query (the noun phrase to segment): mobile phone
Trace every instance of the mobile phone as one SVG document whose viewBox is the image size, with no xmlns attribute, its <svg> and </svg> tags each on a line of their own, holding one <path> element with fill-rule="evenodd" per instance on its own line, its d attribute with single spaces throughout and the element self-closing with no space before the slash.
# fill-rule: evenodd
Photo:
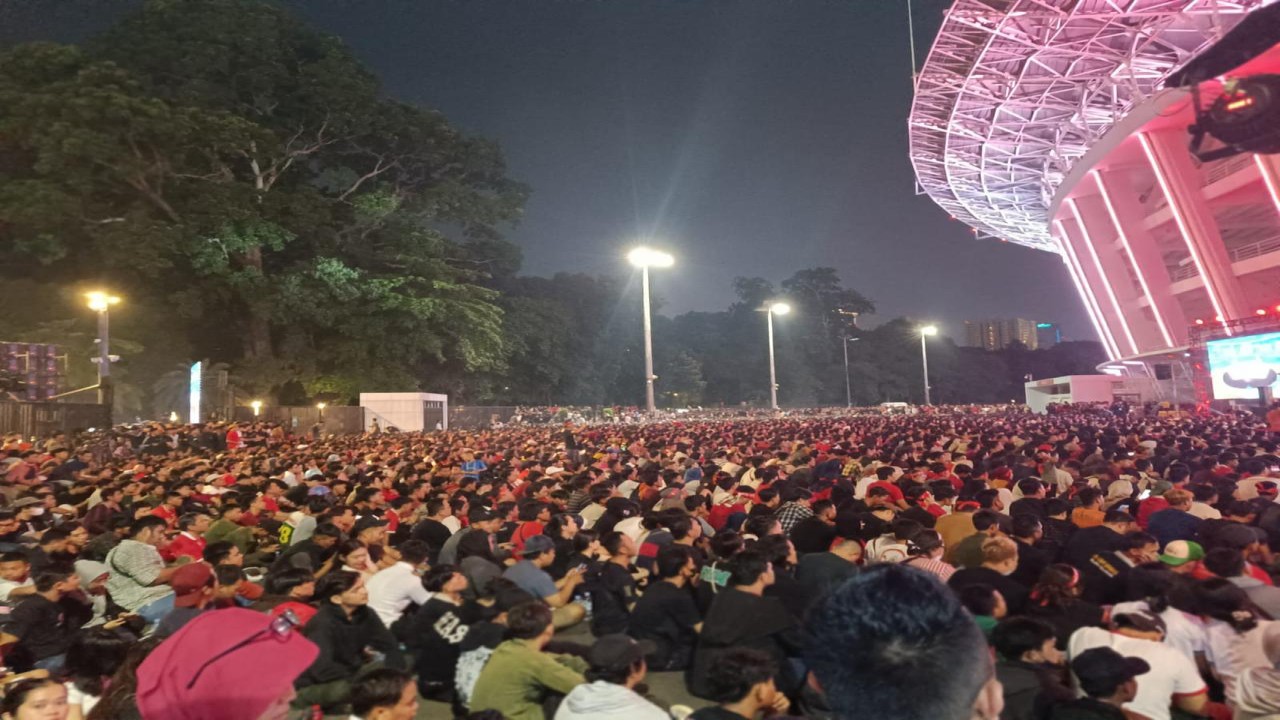
<svg viewBox="0 0 1280 720">
<path fill-rule="evenodd" d="M 581 573 L 585 573 L 587 569 L 587 564 L 583 563 L 576 566 L 575 570 Z"/>
</svg>

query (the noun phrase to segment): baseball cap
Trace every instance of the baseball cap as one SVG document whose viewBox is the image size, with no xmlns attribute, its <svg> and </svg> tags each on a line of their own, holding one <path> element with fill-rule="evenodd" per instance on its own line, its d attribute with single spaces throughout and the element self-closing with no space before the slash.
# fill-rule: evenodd
<svg viewBox="0 0 1280 720">
<path fill-rule="evenodd" d="M 636 640 L 625 634 L 618 633 L 601 636 L 593 645 L 587 654 L 588 661 L 593 668 L 610 669 L 624 668 L 656 651 L 656 644 L 647 640 Z"/>
<path fill-rule="evenodd" d="M 317 657 L 320 649 L 296 630 L 282 636 L 271 632 L 272 618 L 241 607 L 202 612 L 156 648 L 137 669 L 137 705 L 143 720 L 237 720 L 260 717 L 270 705 L 289 691 L 294 681 Z"/>
<path fill-rule="evenodd" d="M 1170 541 L 1165 547 L 1164 551 L 1159 557 L 1160 562 L 1170 566 L 1177 567 L 1190 562 L 1198 561 L 1204 557 L 1205 553 L 1201 545 L 1195 542 L 1183 540 Z"/>
<path fill-rule="evenodd" d="M 536 535 L 528 538 L 525 542 L 521 553 L 523 557 L 530 557 L 554 549 L 554 543 L 550 537 L 543 535 Z"/>
<path fill-rule="evenodd" d="M 205 588 L 213 586 L 215 578 L 212 568 L 205 562 L 193 562 L 179 567 L 170 578 L 170 584 L 175 594 L 174 607 L 193 607 L 198 603 Z"/>
<path fill-rule="evenodd" d="M 496 513 L 483 507 L 472 507 L 468 514 L 468 520 L 470 524 L 489 521 L 496 519 L 500 516 Z"/>
<path fill-rule="evenodd" d="M 1150 665 L 1140 658 L 1124 656 L 1109 647 L 1098 647 L 1084 651 L 1071 661 L 1071 668 L 1080 682 L 1081 689 L 1090 696 L 1104 696 L 1112 694 L 1119 684 L 1150 671 Z"/>
</svg>

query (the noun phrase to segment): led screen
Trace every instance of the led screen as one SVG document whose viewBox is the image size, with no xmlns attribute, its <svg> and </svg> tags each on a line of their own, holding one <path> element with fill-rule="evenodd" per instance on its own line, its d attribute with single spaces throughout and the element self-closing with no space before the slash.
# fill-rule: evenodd
<svg viewBox="0 0 1280 720">
<path fill-rule="evenodd" d="M 1280 367 L 1280 332 L 1210 341 L 1207 345 L 1210 372 L 1212 377 L 1212 389 L 1215 399 L 1256 399 L 1258 395 L 1257 384 L 1270 385 L 1274 391 Z"/>
</svg>

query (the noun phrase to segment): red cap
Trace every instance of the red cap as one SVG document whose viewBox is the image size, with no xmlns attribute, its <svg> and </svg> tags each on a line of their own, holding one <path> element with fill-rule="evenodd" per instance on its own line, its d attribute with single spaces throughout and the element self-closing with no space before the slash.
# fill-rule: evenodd
<svg viewBox="0 0 1280 720">
<path fill-rule="evenodd" d="M 137 705 L 143 720 L 241 720 L 260 717 L 271 704 L 291 692 L 294 681 L 319 655 L 319 648 L 296 630 L 282 638 L 267 632 L 248 644 L 221 657 L 217 656 L 258 633 L 268 629 L 272 620 L 264 614 L 241 608 L 230 608 L 202 613 L 157 647 L 137 669 Z M 200 678 L 190 690 L 187 686 L 198 673 Z M 214 661 L 200 672 L 200 668 L 216 656 Z"/>
</svg>

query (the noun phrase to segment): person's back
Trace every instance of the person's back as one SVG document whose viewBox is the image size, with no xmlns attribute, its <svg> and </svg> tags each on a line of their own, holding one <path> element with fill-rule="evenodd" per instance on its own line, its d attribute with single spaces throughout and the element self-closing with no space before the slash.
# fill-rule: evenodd
<svg viewBox="0 0 1280 720">
<path fill-rule="evenodd" d="M 625 635 L 613 634 L 598 638 L 588 653 L 589 668 L 586 673 L 587 682 L 572 689 L 555 712 L 554 720 L 669 720 L 668 714 L 633 690 L 646 677 L 647 667 L 644 657 L 654 649 L 647 643 L 639 642 Z"/>
<path fill-rule="evenodd" d="M 497 710 L 508 720 L 544 720 L 542 701 L 550 693 L 565 694 L 586 681 L 582 674 L 587 664 L 578 657 L 558 656 L 543 652 L 543 648 L 554 632 L 550 608 L 536 599 L 513 608 L 508 615 L 509 638 L 495 648 L 476 681 L 470 700 L 470 711 Z"/>
<path fill-rule="evenodd" d="M 1176 700 L 1202 698 L 1207 692 L 1195 663 L 1173 647 L 1160 642 L 1164 626 L 1147 613 L 1134 613 L 1114 618 L 1132 633 L 1142 633 L 1146 637 L 1138 637 L 1095 627 L 1086 627 L 1074 632 L 1068 643 L 1068 655 L 1073 660 L 1087 650 L 1098 647 L 1108 647 L 1123 655 L 1141 658 L 1151 666 L 1152 670 L 1138 678 L 1137 697 L 1125 707 L 1154 720 L 1171 720 L 1170 706 Z"/>
</svg>

